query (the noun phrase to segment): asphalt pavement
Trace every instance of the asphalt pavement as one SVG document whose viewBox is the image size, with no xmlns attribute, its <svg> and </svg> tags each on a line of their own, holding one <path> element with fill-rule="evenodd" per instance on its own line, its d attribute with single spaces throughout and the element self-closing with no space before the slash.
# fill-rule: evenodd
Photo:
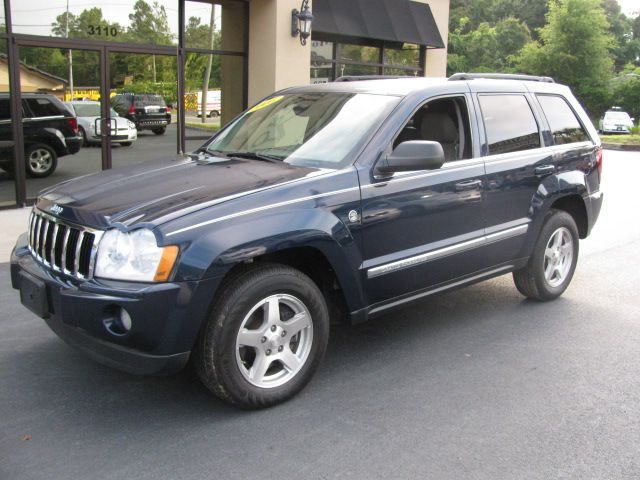
<svg viewBox="0 0 640 480">
<path fill-rule="evenodd" d="M 640 295 L 636 292 L 640 279 L 640 199 L 635 182 L 640 175 L 640 153 L 604 152 L 605 204 L 593 235 L 581 244 L 580 260 L 573 282 L 563 297 L 547 304 L 522 299 L 508 275 L 467 288 L 433 297 L 429 301 L 356 327 L 333 327 L 328 353 L 314 380 L 300 395 L 280 406 L 257 412 L 239 411 L 220 402 L 200 385 L 190 370 L 165 378 L 133 377 L 96 364 L 58 339 L 42 321 L 19 304 L 17 292 L 10 289 L 7 264 L 0 264 L 0 479 L 263 479 L 268 478 L 347 479 L 636 479 L 640 477 Z"/>
</svg>

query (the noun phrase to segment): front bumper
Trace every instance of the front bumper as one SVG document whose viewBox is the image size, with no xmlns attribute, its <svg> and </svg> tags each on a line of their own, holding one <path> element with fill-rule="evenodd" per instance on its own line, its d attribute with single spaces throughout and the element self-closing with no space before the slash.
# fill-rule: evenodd
<svg viewBox="0 0 640 480">
<path fill-rule="evenodd" d="M 48 269 L 35 260 L 27 249 L 26 234 L 21 236 L 11 256 L 11 278 L 13 288 L 20 290 L 22 303 L 43 318 L 51 329 L 61 338 L 100 363 L 134 374 L 147 375 L 169 374 L 181 370 L 187 362 L 201 325 L 207 315 L 211 297 L 219 282 L 215 279 L 197 281 L 154 284 L 92 280 L 80 283 Z M 126 309 L 132 320 L 131 329 L 123 335 L 115 335 L 106 326 L 120 308 Z"/>
</svg>

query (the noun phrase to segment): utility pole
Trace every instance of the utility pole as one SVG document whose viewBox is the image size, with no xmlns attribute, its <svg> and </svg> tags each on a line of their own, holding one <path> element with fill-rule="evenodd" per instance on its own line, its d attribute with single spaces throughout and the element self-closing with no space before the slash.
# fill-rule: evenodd
<svg viewBox="0 0 640 480">
<path fill-rule="evenodd" d="M 73 60 L 72 49 L 68 49 L 68 71 L 69 85 L 70 101 L 72 101 L 74 94 L 73 71 Z M 69 0 L 66 0 L 66 8 L 65 31 L 65 38 L 69 39 L 68 38 L 69 30 Z"/>
</svg>

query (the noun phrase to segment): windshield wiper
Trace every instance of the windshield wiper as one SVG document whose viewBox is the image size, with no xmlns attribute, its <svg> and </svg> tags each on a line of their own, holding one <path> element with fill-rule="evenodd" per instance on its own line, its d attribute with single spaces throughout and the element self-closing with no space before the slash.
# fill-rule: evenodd
<svg viewBox="0 0 640 480">
<path fill-rule="evenodd" d="M 266 161 L 274 163 L 279 163 L 283 160 L 281 157 L 264 154 L 256 152 L 249 152 L 239 151 L 237 152 L 225 152 L 226 156 L 247 159 L 259 160 Z"/>
</svg>

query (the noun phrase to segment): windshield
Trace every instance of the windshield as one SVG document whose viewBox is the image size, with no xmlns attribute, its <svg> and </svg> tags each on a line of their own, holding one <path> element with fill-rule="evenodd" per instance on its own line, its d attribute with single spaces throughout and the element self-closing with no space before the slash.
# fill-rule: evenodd
<svg viewBox="0 0 640 480">
<path fill-rule="evenodd" d="M 74 103 L 73 106 L 78 117 L 101 117 L 100 104 L 82 104 Z M 110 107 L 110 113 L 112 117 L 118 116 L 114 109 Z"/>
<path fill-rule="evenodd" d="M 269 98 L 248 110 L 207 145 L 207 151 L 216 154 L 254 154 L 300 166 L 326 168 L 339 168 L 353 161 L 352 156 L 367 140 L 374 130 L 399 101 L 399 97 L 380 95 L 326 92 L 281 95 Z"/>
<path fill-rule="evenodd" d="M 627 112 L 607 112 L 605 115 L 605 119 L 608 120 L 613 120 L 626 121 L 631 122 L 630 117 Z"/>
</svg>

